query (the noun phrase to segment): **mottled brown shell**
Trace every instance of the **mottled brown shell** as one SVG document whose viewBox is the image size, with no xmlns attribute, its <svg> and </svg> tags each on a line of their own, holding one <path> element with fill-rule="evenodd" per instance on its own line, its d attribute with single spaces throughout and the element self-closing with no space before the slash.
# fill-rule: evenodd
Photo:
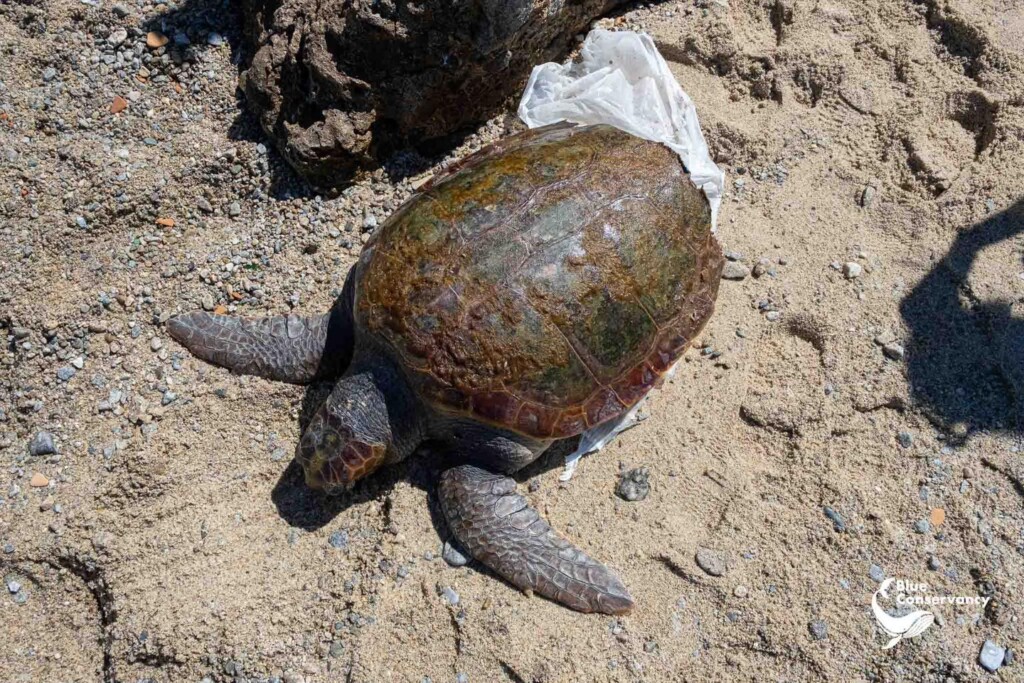
<svg viewBox="0 0 1024 683">
<path fill-rule="evenodd" d="M 624 413 L 639 401 L 681 355 L 711 315 L 722 268 L 721 251 L 711 231 L 710 209 L 704 194 L 691 183 L 676 154 L 660 144 L 645 141 L 608 126 L 575 127 L 559 124 L 514 136 L 476 154 L 425 188 L 383 225 L 360 259 L 355 310 L 360 329 L 384 340 L 399 358 L 420 395 L 439 408 L 466 413 L 535 438 L 570 437 Z"/>
</svg>

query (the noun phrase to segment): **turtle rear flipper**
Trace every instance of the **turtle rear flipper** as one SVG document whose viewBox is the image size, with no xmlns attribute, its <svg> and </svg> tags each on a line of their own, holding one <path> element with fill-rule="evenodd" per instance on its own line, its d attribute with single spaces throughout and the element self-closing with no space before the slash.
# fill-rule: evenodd
<svg viewBox="0 0 1024 683">
<path fill-rule="evenodd" d="M 515 480 L 469 465 L 463 465 L 446 470 L 441 476 L 439 494 L 442 509 L 451 530 L 463 547 L 476 559 L 522 590 L 535 592 L 578 611 L 619 615 L 630 613 L 634 602 L 617 576 L 552 530 L 546 521 L 517 493 Z"/>
<path fill-rule="evenodd" d="M 292 315 L 253 319 L 196 311 L 171 318 L 167 323 L 169 334 L 197 357 L 241 374 L 258 375 L 269 379 L 302 384 L 339 375 L 351 359 L 352 333 L 349 317 L 343 307 L 336 307 L 332 312 L 321 316 L 303 317 Z"/>
</svg>

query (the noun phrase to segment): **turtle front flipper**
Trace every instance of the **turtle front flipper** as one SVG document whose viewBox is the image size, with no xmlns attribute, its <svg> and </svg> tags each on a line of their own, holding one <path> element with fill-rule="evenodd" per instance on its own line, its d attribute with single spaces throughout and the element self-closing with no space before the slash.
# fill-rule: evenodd
<svg viewBox="0 0 1024 683">
<path fill-rule="evenodd" d="M 336 306 L 332 312 L 321 316 L 303 317 L 292 315 L 253 319 L 197 311 L 177 316 L 167 321 L 169 334 L 197 357 L 241 374 L 257 375 L 275 380 L 304 384 L 314 380 L 339 376 L 351 359 L 352 341 L 351 317 L 344 306 Z"/>
<path fill-rule="evenodd" d="M 463 465 L 446 470 L 441 476 L 439 490 L 441 506 L 451 531 L 466 550 L 476 559 L 522 590 L 535 592 L 578 611 L 620 615 L 632 611 L 633 601 L 618 577 L 554 531 L 516 490 L 515 480 L 469 465 Z"/>
</svg>

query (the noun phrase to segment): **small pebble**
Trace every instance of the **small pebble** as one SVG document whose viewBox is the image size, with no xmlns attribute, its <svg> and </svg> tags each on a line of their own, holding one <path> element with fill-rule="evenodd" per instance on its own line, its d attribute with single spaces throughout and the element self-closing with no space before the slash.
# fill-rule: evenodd
<svg viewBox="0 0 1024 683">
<path fill-rule="evenodd" d="M 21 584 L 16 580 L 12 579 L 7 581 L 7 587 L 10 593 L 14 594 L 18 593 L 21 589 Z"/>
<path fill-rule="evenodd" d="M 328 542 L 330 546 L 336 549 L 344 549 L 348 547 L 349 539 L 347 531 L 341 530 L 332 533 L 329 537 Z"/>
<path fill-rule="evenodd" d="M 29 443 L 29 454 L 35 456 L 40 456 L 54 454 L 56 453 L 56 448 L 54 442 L 54 438 L 51 433 L 44 431 L 39 431 Z"/>
<path fill-rule="evenodd" d="M 922 519 L 916 522 L 914 526 L 915 532 L 919 534 L 927 534 L 931 531 L 931 526 L 928 520 Z"/>
<path fill-rule="evenodd" d="M 741 281 L 747 278 L 750 274 L 750 269 L 743 263 L 736 261 L 727 261 L 723 267 L 722 278 L 728 280 Z"/>
<path fill-rule="evenodd" d="M 624 500 L 633 502 L 643 500 L 649 495 L 650 491 L 649 477 L 650 475 L 649 468 L 645 467 L 640 467 L 625 472 L 621 476 L 616 488 L 616 494 Z"/>
<path fill-rule="evenodd" d="M 695 555 L 695 562 L 702 570 L 711 576 L 719 577 L 724 575 L 727 571 L 728 567 L 725 559 L 721 554 L 713 550 L 701 547 L 697 551 Z"/>
<path fill-rule="evenodd" d="M 825 506 L 823 509 L 825 516 L 832 521 L 834 530 L 840 533 L 844 532 L 846 528 L 845 523 L 841 515 L 829 506 Z"/>
<path fill-rule="evenodd" d="M 981 666 L 991 673 L 995 673 L 1003 665 L 1006 652 L 1005 648 L 1001 647 L 991 640 L 986 640 L 981 649 L 979 656 L 979 662 Z"/>
<path fill-rule="evenodd" d="M 871 564 L 869 570 L 869 577 L 877 583 L 882 583 L 885 579 L 885 574 L 883 569 L 879 566 L 875 564 Z"/>
<path fill-rule="evenodd" d="M 457 683 L 469 683 L 469 678 L 467 674 L 463 673 L 456 674 L 455 681 Z"/>
<path fill-rule="evenodd" d="M 935 571 L 939 570 L 941 566 L 940 562 L 936 556 L 933 555 L 929 556 L 927 565 L 929 570 Z"/>
<path fill-rule="evenodd" d="M 40 473 L 36 473 L 31 476 L 30 482 L 30 486 L 36 488 L 40 488 L 45 487 L 49 485 L 49 479 L 44 475 Z"/>
<path fill-rule="evenodd" d="M 461 567 L 469 563 L 469 558 L 462 550 L 462 549 L 450 540 L 444 542 L 442 550 L 442 557 L 449 566 L 456 567 Z"/>
<path fill-rule="evenodd" d="M 152 351 L 159 351 L 163 345 L 161 339 L 157 337 L 153 337 L 150 342 L 150 347 Z"/>
<path fill-rule="evenodd" d="M 845 278 L 849 280 L 855 279 L 861 276 L 863 269 L 861 265 L 855 262 L 846 262 L 842 267 L 842 271 Z"/>
<path fill-rule="evenodd" d="M 448 586 L 446 586 L 440 589 L 439 594 L 447 603 L 453 606 L 458 605 L 460 601 L 460 596 L 454 589 Z"/>
<path fill-rule="evenodd" d="M 747 597 L 748 593 L 748 588 L 742 585 L 737 585 L 733 592 L 734 596 L 738 598 L 743 598 Z"/>
<path fill-rule="evenodd" d="M 873 204 L 877 191 L 875 187 L 869 185 L 864 187 L 861 193 L 860 201 L 861 207 L 868 208 Z"/>
<path fill-rule="evenodd" d="M 62 366 L 57 370 L 56 374 L 59 380 L 65 382 L 69 381 L 76 374 L 76 370 L 72 367 L 68 366 Z"/>
<path fill-rule="evenodd" d="M 898 435 L 898 442 L 902 448 L 910 448 L 913 444 L 913 435 L 906 431 L 901 431 Z"/>
<path fill-rule="evenodd" d="M 808 628 L 814 640 L 825 640 L 827 637 L 827 623 L 821 620 L 810 621 Z"/>
<path fill-rule="evenodd" d="M 903 359 L 905 355 L 905 349 L 900 343 L 892 343 L 883 346 L 883 354 L 891 360 L 898 361 Z"/>
</svg>

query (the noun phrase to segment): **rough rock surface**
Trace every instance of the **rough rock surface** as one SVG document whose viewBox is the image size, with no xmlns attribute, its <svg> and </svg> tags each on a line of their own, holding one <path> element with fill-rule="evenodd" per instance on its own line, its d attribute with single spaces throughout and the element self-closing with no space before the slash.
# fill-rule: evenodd
<svg viewBox="0 0 1024 683">
<path fill-rule="evenodd" d="M 566 3 L 543 0 L 481 1 L 428 0 L 420 3 L 293 0 L 246 0 L 243 4 L 246 37 L 255 51 L 250 67 L 240 81 L 250 106 L 288 161 L 313 184 L 327 188 L 350 178 L 353 171 L 395 144 L 442 137 L 486 118 L 508 97 L 517 93 L 533 65 L 565 56 L 574 36 L 622 0 L 588 0 Z"/>
</svg>

